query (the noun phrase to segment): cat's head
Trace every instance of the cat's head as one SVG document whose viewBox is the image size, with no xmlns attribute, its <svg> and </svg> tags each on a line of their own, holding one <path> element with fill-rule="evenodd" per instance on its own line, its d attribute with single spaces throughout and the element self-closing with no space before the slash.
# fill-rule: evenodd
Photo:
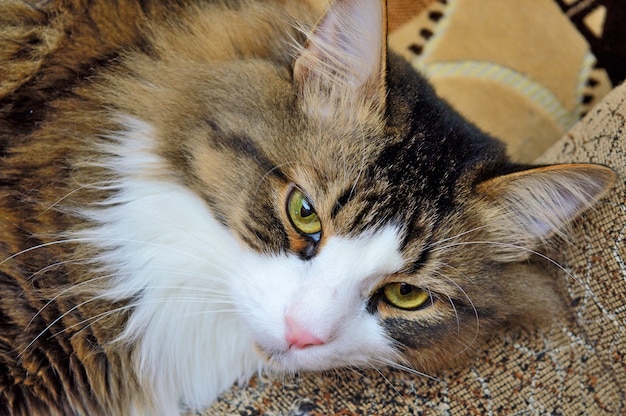
<svg viewBox="0 0 626 416">
<path fill-rule="evenodd" d="M 449 362 L 494 328 L 514 320 L 534 320 L 552 309 L 556 300 L 553 284 L 528 261 L 535 249 L 604 194 L 615 178 L 610 168 L 584 164 L 526 168 L 509 162 L 502 145 L 466 122 L 435 97 L 430 87 L 407 63 L 387 52 L 384 7 L 378 0 L 336 0 L 313 29 L 291 63 L 254 57 L 198 64 L 184 56 L 169 59 L 163 51 L 160 64 L 136 64 L 171 82 L 160 87 L 146 81 L 139 87 L 152 92 L 140 115 L 156 128 L 161 139 L 159 154 L 177 171 L 175 179 L 199 195 L 224 231 L 224 246 L 232 239 L 239 246 L 227 272 L 229 302 L 249 331 L 259 354 L 277 368 L 290 371 L 324 369 L 338 366 L 407 362 L 426 371 Z M 135 86 L 118 83 L 118 89 L 133 96 Z"/>
</svg>

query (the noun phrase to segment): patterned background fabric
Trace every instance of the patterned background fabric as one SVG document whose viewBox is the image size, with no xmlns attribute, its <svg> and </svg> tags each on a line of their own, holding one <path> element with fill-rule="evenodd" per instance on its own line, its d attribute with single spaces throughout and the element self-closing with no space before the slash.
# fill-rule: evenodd
<svg viewBox="0 0 626 416">
<path fill-rule="evenodd" d="M 464 365 L 433 378 L 396 370 L 339 370 L 321 374 L 306 374 L 268 379 L 255 378 L 246 387 L 233 386 L 204 415 L 411 415 L 523 415 L 624 415 L 626 411 L 626 161 L 626 85 L 616 88 L 600 105 L 596 105 L 610 89 L 626 76 L 626 41 L 626 8 L 626 2 L 619 0 L 610 1 L 546 0 L 553 4 L 543 4 L 560 23 L 552 28 L 560 47 L 573 38 L 581 42 L 572 79 L 577 80 L 576 95 L 571 102 L 578 112 L 588 116 L 539 158 L 540 163 L 591 162 L 606 164 L 621 173 L 618 183 L 608 197 L 576 223 L 571 234 L 571 243 L 558 259 L 564 269 L 552 268 L 555 278 L 563 282 L 565 303 L 570 314 L 556 319 L 552 327 L 531 331 L 513 330 L 497 335 L 478 350 L 474 359 Z M 408 53 L 416 66 L 423 68 L 424 48 L 436 38 L 435 31 L 447 31 L 450 24 L 467 25 L 468 16 L 459 14 L 440 27 L 447 7 L 465 7 L 474 0 L 390 0 L 390 27 L 395 30 L 390 41 L 396 49 Z M 522 136 L 506 138 L 514 155 L 521 159 L 530 159 L 561 137 L 559 128 L 530 145 L 524 155 L 522 141 L 550 121 L 534 122 L 519 115 L 514 127 L 527 129 Z M 554 96 L 572 94 L 572 85 L 540 81 Z M 486 84 L 482 82 L 478 88 L 459 89 L 448 88 L 471 102 Z M 501 115 L 485 111 L 473 115 L 475 123 L 480 118 L 494 125 L 503 120 Z M 482 7 L 480 11 L 495 18 L 516 19 L 514 15 Z M 527 44 L 519 42 L 514 50 L 525 59 L 534 59 L 542 55 L 528 54 Z M 548 57 L 535 69 L 567 66 Z M 494 100 L 511 93 L 501 88 L 486 89 Z M 580 78 L 581 64 L 588 65 L 587 76 Z M 440 40 L 436 48 L 455 46 Z M 503 66 L 521 58 L 513 55 Z M 420 12 L 413 17 L 402 14 Z M 510 109 L 520 111 L 518 103 Z M 404 30 L 404 37 L 395 35 Z"/>
<path fill-rule="evenodd" d="M 555 0 L 561 8 L 564 13 L 584 36 L 589 43 L 592 50 L 597 59 L 597 67 L 605 70 L 614 86 L 619 85 L 626 77 L 626 35 L 625 15 L 626 5 L 623 0 Z"/>
<path fill-rule="evenodd" d="M 624 78 L 626 69 L 626 24 L 626 2 L 605 0 L 535 0 L 531 3 L 494 0 L 431 0 L 425 9 L 406 22 L 394 15 L 396 7 L 390 8 L 390 26 L 394 28 L 390 35 L 390 45 L 429 77 L 440 95 L 446 99 L 463 114 L 482 128 L 507 142 L 512 156 L 524 162 L 532 161 L 563 135 L 573 124 Z M 390 0 L 389 4 L 404 3 L 408 0 Z"/>
</svg>

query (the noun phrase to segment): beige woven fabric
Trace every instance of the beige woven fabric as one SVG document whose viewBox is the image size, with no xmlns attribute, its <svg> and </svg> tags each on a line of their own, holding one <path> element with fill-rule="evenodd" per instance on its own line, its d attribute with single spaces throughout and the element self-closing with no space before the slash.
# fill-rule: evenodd
<svg viewBox="0 0 626 416">
<path fill-rule="evenodd" d="M 576 224 L 571 235 L 573 243 L 562 253 L 563 270 L 555 270 L 555 278 L 563 280 L 565 301 L 572 317 L 560 319 L 551 327 L 533 332 L 514 330 L 497 335 L 477 352 L 476 358 L 465 365 L 432 378 L 392 370 L 366 371 L 343 370 L 326 374 L 308 374 L 277 380 L 254 379 L 246 388 L 234 387 L 222 396 L 204 415 L 410 415 L 414 414 L 435 415 L 626 415 L 626 251 L 624 241 L 626 228 L 626 85 L 615 90 L 591 113 L 542 157 L 542 162 L 592 161 L 613 167 L 621 175 L 617 185 L 610 195 Z"/>
</svg>

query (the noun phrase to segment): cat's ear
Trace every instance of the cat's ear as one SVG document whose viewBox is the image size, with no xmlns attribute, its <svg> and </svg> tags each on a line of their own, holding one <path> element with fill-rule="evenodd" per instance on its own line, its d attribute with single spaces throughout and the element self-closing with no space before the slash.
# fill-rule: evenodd
<svg viewBox="0 0 626 416">
<path fill-rule="evenodd" d="M 306 110 L 324 118 L 345 115 L 341 113 L 360 111 L 363 106 L 378 112 L 383 109 L 385 101 L 385 76 L 387 53 L 386 28 L 386 6 L 384 0 L 335 0 L 309 35 L 294 64 L 294 81 L 298 88 Z"/>
<path fill-rule="evenodd" d="M 481 208 L 485 223 L 491 233 L 491 239 L 496 242 L 494 249 L 495 254 L 513 260 L 528 256 L 528 249 L 536 247 L 538 243 L 561 231 L 563 227 L 592 205 L 606 193 L 615 181 L 617 176 L 611 169 L 600 165 L 588 164 L 564 164 L 530 169 L 498 177 L 479 184 L 477 190 L 486 204 Z"/>
</svg>

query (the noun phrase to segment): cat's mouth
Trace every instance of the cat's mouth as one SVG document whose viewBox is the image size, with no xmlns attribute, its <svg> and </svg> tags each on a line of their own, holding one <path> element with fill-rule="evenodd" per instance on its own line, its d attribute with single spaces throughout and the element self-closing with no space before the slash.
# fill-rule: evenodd
<svg viewBox="0 0 626 416">
<path fill-rule="evenodd" d="M 397 356 L 397 351 L 386 347 L 381 349 L 371 346 L 361 345 L 361 349 L 355 349 L 355 342 L 342 342 L 342 340 L 338 340 L 320 345 L 311 345 L 303 348 L 268 346 L 264 346 L 258 342 L 254 343 L 255 351 L 273 370 L 285 372 L 312 371 L 322 371 L 342 367 L 363 367 L 379 361 L 375 357 L 393 357 Z"/>
<path fill-rule="evenodd" d="M 258 355 L 273 369 L 279 371 L 321 371 L 346 365 L 345 360 L 336 360 L 336 355 L 331 352 L 332 347 L 327 345 L 314 345 L 303 348 L 288 348 L 284 349 L 272 348 L 267 348 L 255 342 L 255 349 Z"/>
</svg>

